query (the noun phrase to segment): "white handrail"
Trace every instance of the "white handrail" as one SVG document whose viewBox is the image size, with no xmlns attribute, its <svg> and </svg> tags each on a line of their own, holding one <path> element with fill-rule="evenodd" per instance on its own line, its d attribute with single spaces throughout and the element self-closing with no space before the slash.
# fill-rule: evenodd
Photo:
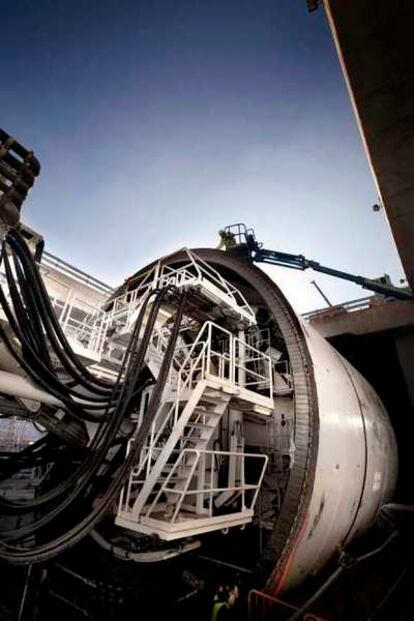
<svg viewBox="0 0 414 621">
<path fill-rule="evenodd" d="M 198 335 L 180 368 L 178 372 L 177 390 L 174 401 L 171 406 L 157 432 L 150 443 L 150 447 L 141 463 L 141 470 L 145 465 L 146 463 L 150 464 L 150 454 L 160 438 L 168 422 L 170 422 L 173 414 L 174 425 L 177 423 L 182 393 L 185 389 L 189 387 L 193 378 L 192 376 L 198 362 L 205 351 L 207 343 L 201 341 L 201 337 L 204 331 L 204 325 Z M 191 354 L 200 342 L 202 343 L 202 348 L 190 367 L 190 371 L 187 375 L 184 384 L 182 380 L 182 371 L 184 370 L 187 363 L 191 358 Z M 160 407 L 152 424 L 152 429 L 155 430 L 157 419 L 163 409 Z"/>
<path fill-rule="evenodd" d="M 220 286 L 224 288 L 226 293 L 230 294 L 233 300 L 238 304 L 237 295 L 243 302 L 242 308 L 249 310 L 254 318 L 254 314 L 246 299 L 242 293 L 236 287 L 232 286 L 213 268 L 206 262 L 190 249 L 187 249 L 187 252 L 191 259 L 193 263 L 197 265 L 197 269 L 202 270 L 209 275 L 210 279 L 215 280 Z M 199 268 L 199 264 L 203 265 L 205 268 Z"/>
<path fill-rule="evenodd" d="M 158 458 L 157 452 L 163 448 L 159 444 L 165 430 L 170 425 L 173 429 L 177 424 L 184 409 L 180 412 L 183 402 L 189 399 L 189 389 L 195 388 L 194 382 L 209 380 L 238 385 L 245 390 L 269 388 L 269 398 L 272 398 L 272 375 L 271 358 L 253 347 L 242 342 L 228 330 L 208 320 L 204 323 L 192 345 L 180 346 L 181 350 L 189 348 L 178 370 L 170 369 L 170 386 L 174 386 L 173 400 L 166 412 L 165 406 L 167 402 L 163 400 L 152 423 L 146 445 L 142 449 L 138 466 L 134 472 L 135 477 L 146 471 L 146 478 L 150 477 L 154 458 Z M 263 374 L 252 369 L 247 365 L 258 360 L 264 361 L 267 371 Z M 225 347 L 224 351 L 218 351 L 215 344 L 218 340 L 217 336 L 221 337 Z M 236 357 L 236 349 L 238 344 L 242 344 L 242 352 L 247 353 L 247 360 L 242 359 L 240 352 Z M 237 374 L 236 370 L 243 371 L 243 382 Z M 185 438 L 194 435 L 194 427 Z M 195 423 L 203 414 L 197 414 Z M 129 490 L 126 497 L 129 503 Z M 194 449 L 182 449 L 187 452 Z M 218 452 L 223 455 L 227 452 Z M 182 437 L 177 439 L 177 444 Z M 172 376 L 174 372 L 174 383 Z"/>
<path fill-rule="evenodd" d="M 87 348 L 100 354 L 102 353 L 109 328 L 115 323 L 121 325 L 123 329 L 127 329 L 131 324 L 144 294 L 151 290 L 172 284 L 178 287 L 187 286 L 196 286 L 206 280 L 215 287 L 220 298 L 223 294 L 230 299 L 232 304 L 239 308 L 243 315 L 248 316 L 254 323 L 255 315 L 243 294 L 220 275 L 216 270 L 190 250 L 185 249 L 189 261 L 180 267 L 176 269 L 167 265 L 163 265 L 160 261 L 143 275 L 137 286 L 131 291 L 125 292 L 110 301 L 111 306 L 108 311 L 101 308 L 95 310 L 84 318 L 80 323 L 76 319 L 71 318 L 71 336 L 79 341 L 84 340 Z M 65 313 L 64 329 L 66 329 L 69 315 Z M 104 302 L 106 308 L 109 302 Z"/>
<path fill-rule="evenodd" d="M 199 449 L 184 449 L 178 457 L 172 468 L 148 509 L 145 516 L 149 518 L 163 493 L 177 494 L 179 498 L 176 503 L 175 510 L 171 517 L 170 522 L 174 524 L 185 497 L 189 495 L 209 495 L 209 516 L 212 517 L 213 509 L 213 494 L 230 491 L 239 491 L 242 495 L 242 506 L 244 511 L 246 509 L 245 498 L 245 491 L 255 491 L 248 508 L 253 511 L 267 466 L 269 459 L 267 455 L 252 453 L 246 453 L 234 451 L 219 451 Z M 242 461 L 242 483 L 239 485 L 234 485 L 222 487 L 213 487 L 213 468 L 214 458 L 219 455 L 230 457 L 240 457 Z M 202 455 L 211 455 L 210 474 L 210 486 L 194 489 L 189 489 L 191 482 Z M 244 480 L 244 466 L 246 458 L 263 459 L 263 465 L 257 483 L 252 483 L 246 484 Z M 190 471 L 187 476 L 184 487 L 180 488 L 169 488 L 170 482 L 175 480 L 173 476 L 181 466 L 185 464 L 185 458 L 189 455 L 194 455 L 195 459 L 190 465 Z"/>
<path fill-rule="evenodd" d="M 157 432 L 155 432 L 159 416 L 163 408 L 159 409 L 151 427 L 151 436 L 150 447 L 156 446 L 168 423 L 172 422 L 175 426 L 179 417 L 179 412 L 183 394 L 192 385 L 196 372 L 201 371 L 197 381 L 203 380 L 209 377 L 215 377 L 237 384 L 235 373 L 236 368 L 245 368 L 247 373 L 258 379 L 246 383 L 245 387 L 250 390 L 253 386 L 259 389 L 269 387 L 269 397 L 272 395 L 272 384 L 271 361 L 270 357 L 250 346 L 245 347 L 255 352 L 256 357 L 260 356 L 268 365 L 268 373 L 264 376 L 246 367 L 242 367 L 235 357 L 234 352 L 234 343 L 239 340 L 231 332 L 208 320 L 202 327 L 178 370 L 174 371 L 177 382 L 174 401 Z M 212 349 L 212 341 L 213 331 L 219 332 L 228 338 L 229 351 L 224 353 Z M 218 374 L 213 373 L 212 363 L 215 358 L 224 364 L 218 366 Z M 141 467 L 146 463 L 151 464 L 150 449 L 142 462 Z M 195 354 L 197 346 L 202 346 L 199 352 Z M 170 369 L 170 384 L 172 384 L 171 379 L 172 369 Z M 226 373 L 226 363 L 229 367 Z"/>
</svg>

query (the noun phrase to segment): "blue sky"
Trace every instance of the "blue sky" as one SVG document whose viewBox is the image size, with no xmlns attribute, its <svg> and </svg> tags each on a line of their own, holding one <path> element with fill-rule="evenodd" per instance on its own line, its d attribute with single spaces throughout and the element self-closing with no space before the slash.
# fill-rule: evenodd
<svg viewBox="0 0 414 621">
<path fill-rule="evenodd" d="M 266 247 L 303 254 L 324 264 L 372 277 L 388 272 L 397 283 L 402 271 L 384 212 L 371 211 L 377 195 L 330 34 L 322 10 L 308 15 L 305 0 L 204 1 L 86 0 L 16 0 L 2 9 L 0 69 L 3 90 L 1 123 L 5 129 L 35 151 L 42 164 L 42 173 L 23 209 L 23 219 L 45 236 L 47 249 L 114 286 L 151 259 L 183 246 L 216 246 L 218 228 L 242 220 L 254 228 Z M 359 287 L 310 272 L 298 273 L 278 268 L 266 268 L 300 312 L 325 305 L 310 283 L 314 278 L 334 303 L 366 295 Z"/>
</svg>

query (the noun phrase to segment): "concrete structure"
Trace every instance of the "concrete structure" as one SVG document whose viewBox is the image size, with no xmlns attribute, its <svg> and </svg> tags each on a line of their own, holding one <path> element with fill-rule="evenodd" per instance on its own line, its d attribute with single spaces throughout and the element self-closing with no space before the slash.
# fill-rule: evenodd
<svg viewBox="0 0 414 621">
<path fill-rule="evenodd" d="M 324 0 L 324 4 L 344 75 L 346 80 L 370 163 L 406 275 L 412 287 L 414 286 L 414 66 L 414 3 L 404 0 L 396 0 L 375 2 L 371 0 Z"/>
<path fill-rule="evenodd" d="M 414 330 L 414 306 L 411 302 L 397 301 L 384 302 L 376 296 L 360 299 L 357 307 L 355 303 L 341 304 L 305 314 L 304 316 L 323 337 L 328 338 L 346 334 L 353 335 L 359 335 L 382 332 L 386 330 L 393 330 L 406 329 Z"/>
</svg>

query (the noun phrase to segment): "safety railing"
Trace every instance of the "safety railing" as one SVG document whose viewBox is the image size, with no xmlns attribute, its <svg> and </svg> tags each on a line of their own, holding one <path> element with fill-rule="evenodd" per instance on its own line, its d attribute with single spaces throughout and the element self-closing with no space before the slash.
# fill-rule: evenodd
<svg viewBox="0 0 414 621">
<path fill-rule="evenodd" d="M 71 337 L 79 343 L 86 349 L 99 355 L 102 353 L 108 327 L 104 313 L 99 309 L 95 309 L 93 313 L 89 313 L 78 306 L 74 303 L 66 306 L 61 313 L 60 320 L 64 331 L 67 337 Z"/>
<path fill-rule="evenodd" d="M 175 426 L 179 418 L 183 393 L 192 388 L 193 376 L 200 369 L 202 376 L 204 373 L 204 364 L 205 358 L 204 354 L 207 348 L 207 343 L 202 341 L 197 338 L 187 355 L 178 374 L 177 381 L 176 396 L 166 414 L 161 406 L 158 411 L 151 426 L 149 437 L 148 448 L 145 452 L 141 454 L 140 465 L 141 472 L 146 465 L 148 475 L 150 469 L 153 456 L 164 433 L 167 428 Z M 182 369 L 190 362 L 190 367 L 187 371 L 185 376 L 183 376 Z M 201 349 L 196 354 L 199 345 L 201 345 Z M 195 354 L 194 358 L 191 357 L 194 352 Z M 201 338 L 202 330 L 199 335 Z"/>
<path fill-rule="evenodd" d="M 254 326 L 245 332 L 246 338 L 246 342 L 253 347 L 262 351 L 266 351 L 271 345 L 270 328 L 259 328 L 256 326 Z"/>
<path fill-rule="evenodd" d="M 86 348 L 101 355 L 109 329 L 116 325 L 118 329 L 125 328 L 131 324 L 133 315 L 136 313 L 144 298 L 150 290 L 155 289 L 159 271 L 158 263 L 147 273 L 139 284 L 135 289 L 128 291 L 113 299 L 110 303 L 105 302 L 105 308 L 96 308 L 79 322 L 67 314 L 67 321 L 63 321 L 63 328 L 67 334 L 82 344 Z"/>
<path fill-rule="evenodd" d="M 131 508 L 132 501 L 136 499 L 136 493 L 146 480 L 149 474 L 149 466 L 150 460 L 145 459 L 148 452 L 150 452 L 150 457 L 157 457 L 161 451 L 163 447 L 154 447 L 148 442 L 142 450 L 138 464 L 131 469 L 127 484 L 122 488 L 118 504 L 118 512 L 124 512 Z M 127 442 L 126 457 L 127 457 L 130 451 L 133 438 Z M 181 450 L 176 449 L 171 452 L 177 458 Z"/>
<path fill-rule="evenodd" d="M 238 386 L 248 391 L 264 393 L 272 399 L 272 370 L 270 357 L 245 344 L 235 357 L 235 342 L 240 340 L 227 330 L 211 322 L 206 322 L 203 326 L 194 342 L 188 346 L 188 351 L 180 367 L 177 371 L 170 368 L 169 379 L 170 390 L 174 393 L 174 398 L 170 407 L 167 412 L 163 408 L 159 409 L 152 423 L 147 448 L 143 449 L 140 461 L 140 471 L 146 466 L 148 475 L 154 454 L 167 429 L 172 429 L 177 423 L 183 408 L 183 399 L 201 380 L 212 379 L 221 383 Z M 264 375 L 251 371 L 248 365 L 258 359 L 263 360 L 266 371 Z M 243 361 L 243 356 L 247 356 L 247 360 Z M 186 349 L 181 346 L 182 353 Z"/>
<path fill-rule="evenodd" d="M 178 375 L 184 378 L 191 374 L 193 385 L 201 379 L 214 379 L 223 382 L 229 382 L 240 388 L 264 394 L 270 398 L 272 394 L 272 362 L 270 356 L 249 345 L 241 338 L 234 336 L 230 331 L 210 321 L 204 324 L 193 344 L 187 346 L 188 353 L 181 366 Z M 171 378 L 176 376 L 177 372 L 170 369 L 170 383 L 174 383 Z M 201 358 L 197 355 L 203 348 L 204 354 Z M 185 352 L 186 347 L 180 346 L 181 353 Z"/>
<path fill-rule="evenodd" d="M 113 292 L 113 288 L 76 267 L 65 261 L 46 251 L 43 251 L 40 267 L 42 271 L 47 271 L 47 268 L 52 268 L 87 286 L 101 293 L 109 295 Z"/>
<path fill-rule="evenodd" d="M 233 302 L 234 306 L 239 308 L 251 318 L 253 324 L 255 321 L 255 314 L 242 293 L 225 279 L 213 268 L 189 249 L 185 249 L 190 261 L 176 270 L 168 266 L 163 266 L 160 275 L 160 283 L 163 287 L 165 283 L 172 284 L 178 287 L 186 285 L 201 283 L 204 279 L 213 284 L 223 295 L 227 297 Z"/>
<path fill-rule="evenodd" d="M 188 262 L 178 268 L 173 268 L 158 262 L 144 274 L 135 288 L 105 303 L 105 307 L 96 309 L 78 322 L 72 319 L 64 325 L 72 337 L 81 342 L 85 347 L 98 353 L 102 352 L 104 342 L 109 331 L 114 327 L 118 331 L 128 332 L 136 317 L 143 299 L 150 291 L 172 285 L 178 288 L 189 286 L 203 286 L 212 291 L 218 292 L 220 300 L 229 304 L 235 312 L 239 311 L 254 324 L 255 316 L 253 311 L 240 291 L 225 280 L 220 274 L 191 251 L 187 249 Z"/>
<path fill-rule="evenodd" d="M 204 331 L 203 328 L 187 353 L 180 370 L 175 377 L 176 387 L 176 394 L 175 398 L 166 412 L 162 405 L 158 410 L 151 425 L 147 443 L 141 451 L 138 464 L 131 472 L 127 486 L 123 488 L 120 499 L 120 510 L 128 509 L 131 497 L 132 486 L 142 482 L 149 476 L 152 465 L 153 459 L 157 457 L 162 448 L 162 441 L 167 430 L 173 427 L 178 421 L 183 392 L 191 388 L 193 374 L 199 367 L 200 360 L 204 360 L 203 355 L 207 345 L 205 341 L 200 341 Z M 182 371 L 189 363 L 191 361 L 190 369 L 188 369 L 184 378 Z M 127 454 L 129 453 L 130 447 L 130 443 L 127 444 Z M 199 344 L 201 344 L 201 349 L 197 352 Z M 171 368 L 170 370 L 170 382 L 171 380 Z"/>
<path fill-rule="evenodd" d="M 151 337 L 150 342 L 155 351 L 162 356 L 164 355 L 168 347 L 170 336 L 170 329 L 163 326 L 159 329 L 154 331 Z M 173 354 L 172 363 L 170 370 L 170 378 L 177 375 L 177 371 L 180 367 L 191 345 L 184 345 L 179 338 Z M 187 327 L 179 330 L 179 334 L 187 331 Z"/>
<path fill-rule="evenodd" d="M 239 505 L 237 511 L 253 510 L 255 505 L 268 462 L 268 456 L 260 454 L 229 451 L 219 451 L 195 449 L 183 449 L 154 499 L 146 511 L 146 517 L 150 517 L 160 500 L 163 494 L 170 494 L 178 496 L 174 510 L 169 521 L 175 523 L 185 499 L 189 497 L 189 502 L 184 504 L 188 510 L 193 505 L 195 510 L 197 505 L 202 507 L 201 511 L 205 517 L 214 517 L 215 511 L 214 500 L 221 494 L 231 492 L 232 501 Z M 235 460 L 235 468 L 238 473 L 238 477 L 234 484 L 223 486 L 218 485 L 216 461 L 223 458 Z M 246 482 L 246 460 L 262 461 L 263 463 L 258 475 L 249 482 Z M 174 487 L 174 476 L 182 472 L 185 467 L 189 470 L 184 482 L 181 487 Z M 196 475 L 198 478 L 196 487 L 189 487 Z M 196 503 L 191 500 L 201 496 L 203 501 Z M 204 472 L 197 472 L 200 464 Z"/>
<path fill-rule="evenodd" d="M 155 290 L 158 285 L 160 265 L 158 262 L 154 267 L 147 271 L 135 288 L 113 299 L 110 309 L 107 312 L 109 324 L 116 322 L 124 326 L 129 326 L 133 317 L 143 298 L 150 290 Z"/>
<path fill-rule="evenodd" d="M 344 313 L 355 312 L 368 309 L 372 306 L 373 301 L 376 299 L 376 295 L 372 295 L 341 303 L 336 305 L 325 307 L 315 310 L 303 313 L 302 316 L 306 321 L 310 321 L 315 318 L 322 317 L 326 314 L 331 314 L 343 312 Z"/>
<path fill-rule="evenodd" d="M 258 390 L 268 391 L 269 397 L 272 393 L 272 362 L 270 356 L 264 354 L 240 338 L 234 338 L 234 381 L 239 385 L 249 390 L 259 391 Z"/>
</svg>

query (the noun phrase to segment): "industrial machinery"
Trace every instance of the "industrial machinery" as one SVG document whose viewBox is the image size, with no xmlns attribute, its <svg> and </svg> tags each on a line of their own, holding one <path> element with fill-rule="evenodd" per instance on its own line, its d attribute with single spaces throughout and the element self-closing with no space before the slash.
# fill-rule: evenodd
<svg viewBox="0 0 414 621">
<path fill-rule="evenodd" d="M 31 419 L 38 436 L 18 451 L 0 453 L 3 482 L 30 470 L 33 474 L 33 495 L 16 499 L 3 491 L 0 497 L 1 520 L 0 561 L 20 565 L 43 561 L 67 549 L 88 533 L 115 555 L 142 563 L 169 562 L 167 571 L 174 573 L 176 561 L 182 566 L 187 553 L 208 546 L 223 563 L 232 564 L 241 551 L 230 544 L 234 537 L 243 542 L 244 562 L 269 593 L 280 593 L 298 585 L 373 523 L 380 507 L 391 498 L 397 476 L 397 456 L 393 430 L 379 397 L 359 373 L 295 313 L 275 283 L 240 252 L 186 248 L 154 261 L 126 281 L 100 308 L 78 321 L 59 323 L 31 251 L 17 226 L 6 231 L 2 249 L 3 281 L 1 285 L 0 411 L 4 417 Z M 113 533 L 124 534 L 122 545 L 112 544 Z"/>
<path fill-rule="evenodd" d="M 8 134 L 4 130 L 0 129 L 0 207 L 1 221 L 3 226 L 14 226 L 19 222 L 20 216 L 20 208 L 40 171 L 40 165 L 32 151 L 29 151 Z"/>
<path fill-rule="evenodd" d="M 269 264 L 299 270 L 311 269 L 318 272 L 355 283 L 366 289 L 390 298 L 405 300 L 414 300 L 414 292 L 409 288 L 395 287 L 388 281 L 386 276 L 375 279 L 371 279 L 332 268 L 324 266 L 314 260 L 310 260 L 301 255 L 296 255 L 274 250 L 264 249 L 262 243 L 257 241 L 254 229 L 246 227 L 245 223 L 238 223 L 225 227 L 220 233 L 222 244 L 225 248 L 239 251 L 252 262 Z"/>
</svg>

